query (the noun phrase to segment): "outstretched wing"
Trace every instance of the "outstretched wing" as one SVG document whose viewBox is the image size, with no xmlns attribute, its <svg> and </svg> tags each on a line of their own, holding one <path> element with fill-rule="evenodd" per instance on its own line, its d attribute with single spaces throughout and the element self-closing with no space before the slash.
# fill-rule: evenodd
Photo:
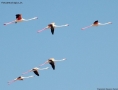
<svg viewBox="0 0 118 90">
<path fill-rule="evenodd" d="M 16 18 L 17 20 L 21 20 L 22 19 L 22 15 L 20 14 L 16 14 Z"/>
<path fill-rule="evenodd" d="M 54 34 L 54 28 L 52 24 L 47 25 L 50 27 L 52 35 Z"/>
<path fill-rule="evenodd" d="M 51 32 L 53 36 L 54 33 L 54 27 L 51 27 Z"/>
<path fill-rule="evenodd" d="M 54 71 L 55 69 L 55 65 L 54 61 L 50 61 L 49 63 L 52 67 Z"/>
<path fill-rule="evenodd" d="M 93 25 L 94 24 L 98 24 L 98 20 L 94 21 Z"/>
<path fill-rule="evenodd" d="M 32 71 L 38 76 L 39 76 L 39 74 L 37 70 L 36 71 Z"/>
</svg>

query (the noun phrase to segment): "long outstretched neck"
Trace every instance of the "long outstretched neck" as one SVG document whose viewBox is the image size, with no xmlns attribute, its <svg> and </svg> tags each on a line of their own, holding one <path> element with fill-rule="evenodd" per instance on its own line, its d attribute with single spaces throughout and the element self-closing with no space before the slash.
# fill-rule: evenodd
<svg viewBox="0 0 118 90">
<path fill-rule="evenodd" d="M 99 25 L 105 25 L 110 24 L 112 23 L 99 23 Z"/>
<path fill-rule="evenodd" d="M 33 17 L 35 18 L 28 19 L 24 19 L 24 21 L 28 21 L 38 19 L 38 17 Z"/>
<path fill-rule="evenodd" d="M 33 75 L 32 76 L 24 77 L 21 78 L 30 78 L 35 77 Z"/>
<path fill-rule="evenodd" d="M 56 60 L 53 61 L 63 61 L 67 59 L 65 58 L 64 59 Z"/>
<path fill-rule="evenodd" d="M 44 68 L 41 69 L 41 68 L 38 70 L 45 70 L 50 68 L 48 67 Z"/>
<path fill-rule="evenodd" d="M 61 27 L 70 26 L 67 24 L 63 25 L 59 25 L 61 26 L 55 25 L 53 26 L 55 27 Z"/>
</svg>

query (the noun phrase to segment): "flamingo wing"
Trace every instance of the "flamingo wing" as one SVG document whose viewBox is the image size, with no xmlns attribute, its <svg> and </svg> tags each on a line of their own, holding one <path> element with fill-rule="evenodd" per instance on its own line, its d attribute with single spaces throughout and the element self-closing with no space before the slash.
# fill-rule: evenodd
<svg viewBox="0 0 118 90">
<path fill-rule="evenodd" d="M 37 70 L 36 71 L 32 71 L 38 76 L 39 76 L 39 74 Z"/>
<path fill-rule="evenodd" d="M 52 67 L 54 71 L 55 69 L 55 65 L 54 61 L 49 60 L 51 61 L 49 63 Z"/>
<path fill-rule="evenodd" d="M 49 24 L 48 26 L 51 30 L 52 36 L 54 33 L 54 28 L 52 24 Z"/>
<path fill-rule="evenodd" d="M 22 15 L 20 14 L 16 14 L 16 18 L 17 20 L 21 20 L 22 19 Z"/>
<path fill-rule="evenodd" d="M 94 21 L 93 25 L 94 24 L 98 24 L 98 20 Z"/>
<path fill-rule="evenodd" d="M 51 27 L 51 32 L 53 36 L 54 33 L 54 27 Z"/>
</svg>

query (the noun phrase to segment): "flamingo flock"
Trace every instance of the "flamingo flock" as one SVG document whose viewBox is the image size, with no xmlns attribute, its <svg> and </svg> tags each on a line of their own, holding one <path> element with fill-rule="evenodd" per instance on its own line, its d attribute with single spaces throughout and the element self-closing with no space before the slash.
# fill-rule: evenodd
<svg viewBox="0 0 118 90">
<path fill-rule="evenodd" d="M 39 76 L 39 74 L 38 70 L 45 70 L 49 69 L 49 67 L 43 68 L 38 68 L 48 63 L 50 64 L 54 71 L 55 69 L 55 62 L 58 61 L 63 61 L 67 59 L 65 58 L 64 58 L 60 60 L 56 60 L 53 58 L 49 58 L 46 62 L 42 64 L 37 67 L 35 67 L 31 69 L 26 72 L 22 73 L 22 75 L 24 75 L 30 72 L 32 72 L 37 76 Z M 26 78 L 31 78 L 35 77 L 33 74 L 32 76 L 28 76 L 26 77 L 20 76 L 14 79 L 15 80 L 8 81 L 8 85 L 12 84 L 14 82 L 19 81 L 17 80 L 21 81 L 25 79 Z"/>
<path fill-rule="evenodd" d="M 8 85 L 12 84 L 14 82 L 19 81 L 17 80 L 21 81 L 25 79 L 26 78 L 31 78 L 36 77 L 34 75 L 25 77 L 21 76 L 24 75 L 28 73 L 33 72 L 36 76 L 40 76 L 39 70 L 48 70 L 49 68 L 50 67 L 43 68 L 39 68 L 42 66 L 46 64 L 50 64 L 53 70 L 55 70 L 55 63 L 59 61 L 63 61 L 67 59 L 66 58 L 60 59 L 62 60 L 57 60 L 53 58 L 50 58 L 42 64 L 37 67 L 35 67 L 31 69 L 26 72 L 22 73 L 22 75 L 18 77 L 13 80 L 8 82 Z M 35 17 L 28 19 L 24 19 L 21 14 L 16 14 L 15 17 L 16 15 L 16 19 L 10 22 L 5 23 L 2 25 L 6 25 L 4 26 L 11 24 L 16 23 L 14 24 L 21 22 L 25 22 L 33 20 L 37 20 L 38 18 L 39 17 Z M 54 23 L 56 22 L 53 22 L 49 24 L 44 28 L 42 29 L 37 31 L 37 33 L 39 33 L 45 30 L 50 29 L 51 30 L 51 34 L 54 35 L 55 28 L 61 27 L 65 27 L 69 26 L 69 24 L 61 25 L 59 25 L 59 26 Z M 112 24 L 112 22 L 103 23 L 99 23 L 99 21 L 97 20 L 93 22 L 94 23 L 90 25 L 85 27 L 81 28 L 81 30 L 84 30 L 88 28 L 96 26 L 105 25 Z"/>
</svg>

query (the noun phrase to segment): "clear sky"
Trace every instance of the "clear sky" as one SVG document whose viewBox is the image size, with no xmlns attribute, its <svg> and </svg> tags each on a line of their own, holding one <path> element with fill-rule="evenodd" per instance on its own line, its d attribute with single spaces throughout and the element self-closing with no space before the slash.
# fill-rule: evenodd
<svg viewBox="0 0 118 90">
<path fill-rule="evenodd" d="M 22 4 L 4 4 L 0 3 L 0 72 L 1 70 L 0 79 L 0 90 L 97 90 L 97 88 L 118 88 L 118 25 L 117 21 L 118 13 L 118 0 L 32 0 L 28 1 L 24 0 L 10 0 L 12 2 L 22 2 Z M 41 64 L 51 57 L 58 59 L 67 58 L 67 60 L 62 62 L 56 62 L 56 70 L 52 70 L 49 63 L 41 68 L 49 66 L 50 68 L 49 70 L 39 71 L 41 76 L 23 80 L 25 81 L 18 81 L 10 85 L 7 85 L 7 82 L 19 76 L 24 72 L 32 68 Z M 15 20 L 15 14 L 19 14 L 18 13 L 22 14 L 23 18 L 28 19 L 37 16 L 39 20 L 28 21 L 30 22 L 25 22 L 4 26 L 3 23 Z M 42 32 L 43 33 L 37 33 L 37 31 L 47 26 L 50 22 L 54 22 L 58 25 L 68 24 L 71 26 L 60 28 L 56 28 L 54 35 L 51 35 L 50 29 Z M 81 28 L 92 24 L 95 20 L 99 20 L 99 22 L 104 23 L 111 21 L 114 24 L 110 25 L 102 26 L 90 28 L 83 31 L 82 32 Z M 34 73 L 29 73 L 24 76 L 34 75 Z M 9 0 L 0 0 L 2 2 L 9 1 Z"/>
</svg>

